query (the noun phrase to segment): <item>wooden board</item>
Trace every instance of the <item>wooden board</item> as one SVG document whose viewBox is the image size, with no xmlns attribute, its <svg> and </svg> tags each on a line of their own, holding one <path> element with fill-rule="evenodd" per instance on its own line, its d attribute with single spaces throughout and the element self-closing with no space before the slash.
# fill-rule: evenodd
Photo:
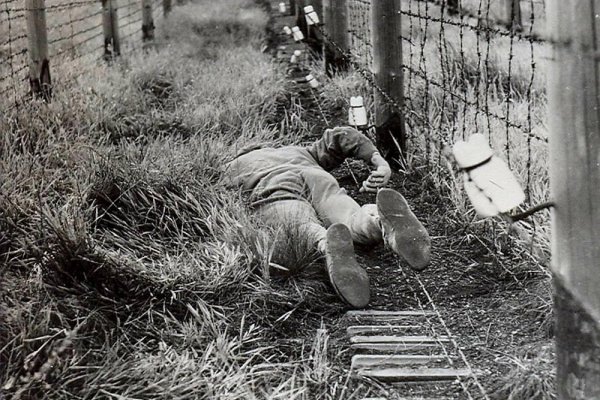
<svg viewBox="0 0 600 400">
<path fill-rule="evenodd" d="M 367 398 L 363 398 L 362 400 L 387 400 L 387 398 L 380 397 L 374 398 L 376 397 L 371 397 Z"/>
<path fill-rule="evenodd" d="M 420 311 L 416 310 L 400 311 L 394 311 L 372 310 L 353 310 L 347 312 L 345 316 L 358 318 L 363 317 L 367 318 L 378 317 L 415 317 L 432 316 L 436 314 L 432 311 Z"/>
<path fill-rule="evenodd" d="M 446 337 L 440 337 L 436 338 L 425 336 L 402 336 L 384 335 L 379 336 L 354 336 L 350 338 L 350 343 L 398 343 L 402 344 L 405 343 L 409 344 L 416 343 L 431 343 L 435 344 L 440 343 L 448 343 L 449 339 Z"/>
<path fill-rule="evenodd" d="M 371 397 L 367 398 L 363 398 L 362 400 L 387 400 L 387 398 L 380 397 L 374 398 L 376 397 Z"/>
<path fill-rule="evenodd" d="M 374 378 L 387 381 L 407 382 L 424 381 L 435 381 L 454 380 L 460 377 L 467 377 L 473 375 L 470 369 L 436 368 L 382 368 L 380 369 L 356 370 L 356 375 Z"/>
<path fill-rule="evenodd" d="M 421 327 L 414 325 L 357 325 L 353 326 L 349 326 L 347 329 L 347 336 L 355 336 L 360 334 L 369 333 L 390 333 L 417 330 Z"/>
<path fill-rule="evenodd" d="M 390 352 L 397 353 L 420 352 L 427 351 L 430 353 L 435 351 L 436 353 L 442 348 L 436 343 L 357 343 L 351 344 L 351 348 L 357 350 L 366 350 L 376 352 Z"/>
<path fill-rule="evenodd" d="M 352 370 L 363 369 L 367 369 L 375 367 L 392 366 L 422 365 L 440 363 L 445 361 L 447 362 L 446 358 L 442 355 L 356 355 L 352 357 L 351 366 Z"/>
</svg>

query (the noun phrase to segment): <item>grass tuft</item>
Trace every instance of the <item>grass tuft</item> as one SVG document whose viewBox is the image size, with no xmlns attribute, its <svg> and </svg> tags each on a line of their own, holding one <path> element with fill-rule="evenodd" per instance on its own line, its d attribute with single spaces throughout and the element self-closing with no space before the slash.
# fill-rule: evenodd
<svg viewBox="0 0 600 400">
<path fill-rule="evenodd" d="M 520 355 L 516 357 L 510 357 L 511 368 L 505 376 L 497 382 L 496 389 L 491 397 L 496 399 L 517 400 L 551 400 L 556 399 L 553 353 L 552 346 L 545 345 L 541 347 L 534 347 Z"/>
</svg>

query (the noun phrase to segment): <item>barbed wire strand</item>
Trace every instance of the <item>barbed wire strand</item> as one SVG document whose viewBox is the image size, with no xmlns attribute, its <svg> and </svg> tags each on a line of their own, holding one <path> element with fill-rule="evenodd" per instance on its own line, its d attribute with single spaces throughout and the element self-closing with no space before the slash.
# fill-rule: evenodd
<svg viewBox="0 0 600 400">
<path fill-rule="evenodd" d="M 474 102 L 467 100 L 466 90 L 463 99 L 450 92 L 450 96 L 459 98 L 465 106 L 473 106 L 475 110 L 475 120 L 478 127 L 478 115 L 483 112 L 487 117 L 488 134 L 491 140 L 491 127 L 490 116 L 505 122 L 506 128 L 518 128 L 525 132 L 528 145 L 527 151 L 528 189 L 530 184 L 531 154 L 531 141 L 535 139 L 547 144 L 547 138 L 540 137 L 532 133 L 532 113 L 531 96 L 535 73 L 534 44 L 536 40 L 532 39 L 532 34 L 534 13 L 532 4 L 531 21 L 529 28 L 529 42 L 531 58 L 531 74 L 528 86 L 527 97 L 529 105 L 526 125 L 522 126 L 512 122 L 509 110 L 504 117 L 490 112 L 489 99 L 490 87 L 490 59 L 491 35 L 496 30 L 488 29 L 478 29 L 476 34 L 477 38 L 476 50 L 478 61 L 478 70 L 481 66 L 482 51 L 480 46 L 481 32 L 485 32 L 487 44 L 485 58 L 485 83 L 484 87 L 485 103 L 483 107 L 479 100 L 480 92 L 479 88 L 480 83 L 476 79 L 476 98 Z M 392 99 L 386 95 L 384 91 L 375 84 L 373 76 L 368 73 L 360 63 L 351 58 L 351 53 L 347 53 L 336 44 L 320 25 L 318 28 L 323 36 L 365 79 L 376 90 L 382 93 L 385 100 L 398 109 L 403 109 Z M 426 67 L 423 67 L 423 71 L 417 71 L 409 66 L 403 66 L 410 74 L 408 88 L 412 86 L 412 75 L 417 75 L 426 80 L 426 84 L 432 83 L 442 89 L 446 89 L 447 83 L 445 77 L 445 72 L 442 73 L 442 83 L 440 84 L 428 78 Z M 440 322 L 450 337 L 453 336 L 450 331 L 423 282 L 417 276 L 416 278 L 421 288 L 427 297 L 437 315 Z M 499 262 L 499 264 L 528 294 L 532 294 L 522 281 L 518 279 L 514 272 L 508 269 L 503 263 Z M 467 81 L 464 76 L 466 62 L 464 54 L 464 34 L 460 33 L 461 45 L 461 72 L 463 76 L 463 81 Z M 440 41 L 446 42 L 443 26 L 444 7 L 442 7 L 442 18 L 429 18 L 425 19 L 439 21 L 441 26 L 439 34 Z M 510 62 L 512 66 L 514 32 L 509 32 L 510 43 Z M 466 357 L 453 338 L 452 339 L 453 345 L 457 348 L 465 364 L 470 366 Z M 439 51 L 442 56 L 442 72 L 447 70 L 443 59 L 444 55 L 448 57 L 447 49 L 444 53 L 440 42 Z M 485 390 L 474 374 L 473 376 L 475 381 L 485 398 L 489 398 Z M 485 10 L 485 19 L 489 21 L 490 5 L 488 0 Z M 482 18 L 482 5 L 480 1 L 477 13 L 478 20 Z M 512 95 L 509 79 L 508 92 L 504 95 L 510 99 Z M 466 123 L 466 112 L 463 107 L 463 131 Z M 402 13 L 412 14 L 412 0 L 409 1 L 409 11 Z M 357 29 L 352 28 L 352 37 L 356 36 Z M 410 25 L 410 34 L 413 35 L 412 19 Z M 441 138 L 438 143 L 446 144 L 445 140 Z M 447 89 L 442 91 L 445 99 Z M 426 39 L 423 39 L 422 46 L 424 48 Z M 412 64 L 412 50 L 409 55 Z M 548 272 L 540 266 L 541 270 L 547 274 Z M 510 67 L 508 75 L 513 75 Z M 442 110 L 446 100 L 442 100 Z M 427 22 L 424 29 L 427 31 Z M 440 119 L 440 127 L 443 122 Z M 493 252 L 489 247 L 488 251 Z M 467 393 L 467 389 L 463 386 Z"/>
</svg>

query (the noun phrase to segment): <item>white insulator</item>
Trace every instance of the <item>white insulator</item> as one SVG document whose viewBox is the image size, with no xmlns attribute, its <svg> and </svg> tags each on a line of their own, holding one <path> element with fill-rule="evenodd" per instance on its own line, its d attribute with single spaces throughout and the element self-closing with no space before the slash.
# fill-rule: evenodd
<svg viewBox="0 0 600 400">
<path fill-rule="evenodd" d="M 309 5 L 304 7 L 304 9 L 306 20 L 308 25 L 312 25 L 319 24 L 320 22 L 318 15 L 314 9 L 313 6 Z"/>
<path fill-rule="evenodd" d="M 285 14 L 287 11 L 287 7 L 286 3 L 282 2 L 280 2 L 278 6 L 279 7 L 279 11 L 281 14 Z"/>
<path fill-rule="evenodd" d="M 348 122 L 350 126 L 361 127 L 366 127 L 368 123 L 366 108 L 364 106 L 363 96 L 358 96 L 356 97 L 351 97 L 350 102 L 350 106 L 348 114 Z"/>
<path fill-rule="evenodd" d="M 299 42 L 303 40 L 304 38 L 304 36 L 302 32 L 299 27 L 296 26 L 291 29 L 293 34 L 293 37 L 296 42 Z"/>
<path fill-rule="evenodd" d="M 489 146 L 485 137 L 480 134 L 473 134 L 465 141 L 456 142 L 453 148 L 453 154 L 459 166 L 465 171 L 464 176 L 465 189 L 475 209 L 480 216 L 487 217 L 496 215 L 500 213 L 506 213 L 518 206 L 525 200 L 525 194 L 515 176 L 504 161 L 495 155 Z"/>
<path fill-rule="evenodd" d="M 300 50 L 295 50 L 292 56 L 291 57 L 290 62 L 293 63 L 297 63 L 302 53 Z"/>
<path fill-rule="evenodd" d="M 290 35 L 292 34 L 292 30 L 289 26 L 285 26 L 284 25 L 283 30 L 285 33 L 285 34 Z"/>
<path fill-rule="evenodd" d="M 453 145 L 453 150 L 454 156 L 460 168 L 464 169 L 472 167 L 485 161 L 493 156 L 493 151 L 489 146 L 487 140 L 483 134 L 474 134 L 469 137 L 467 141 L 459 141 Z"/>
<path fill-rule="evenodd" d="M 314 77 L 312 74 L 308 74 L 305 79 L 310 86 L 310 87 L 314 88 L 318 88 L 320 85 L 318 81 Z"/>
</svg>

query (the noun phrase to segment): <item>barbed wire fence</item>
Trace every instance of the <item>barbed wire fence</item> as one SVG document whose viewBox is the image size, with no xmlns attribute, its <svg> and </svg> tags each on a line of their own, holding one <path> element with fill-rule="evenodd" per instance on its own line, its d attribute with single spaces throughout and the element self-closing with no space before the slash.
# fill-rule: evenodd
<svg viewBox="0 0 600 400">
<path fill-rule="evenodd" d="M 347 0 L 348 49 L 344 49 L 328 31 L 327 23 L 317 26 L 326 45 L 334 47 L 363 78 L 370 90 L 359 94 L 370 98 L 367 103 L 374 105 L 376 93 L 392 107 L 405 114 L 410 129 L 407 135 L 410 151 L 425 161 L 438 187 L 447 188 L 457 183 L 447 159 L 448 147 L 474 133 L 484 133 L 495 153 L 500 154 L 524 184 L 528 205 L 545 202 L 548 191 L 547 150 L 548 141 L 545 130 L 545 82 L 543 58 L 551 42 L 543 37 L 540 25 L 544 18 L 544 3 L 531 0 L 521 9 L 522 4 L 510 0 L 511 8 L 519 6 L 518 19 L 512 9 L 501 19 L 492 19 L 500 13 L 492 7 L 491 0 L 467 1 L 446 1 L 406 0 L 401 3 L 402 31 L 395 39 L 402 42 L 405 99 L 396 99 L 378 84 L 375 76 L 372 14 L 370 0 Z M 420 310 L 432 309 L 435 314 L 431 327 L 437 337 L 434 325 L 440 325 L 463 363 L 472 371 L 468 360 L 449 329 L 426 284 L 413 271 L 402 271 L 404 278 L 415 282 L 413 293 Z M 527 294 L 538 299 L 549 308 L 550 301 L 531 291 L 521 274 L 497 260 L 501 270 Z M 467 380 L 459 380 L 463 391 L 470 398 L 490 398 L 474 373 Z M 542 218 L 529 222 L 532 244 L 539 225 L 547 227 L 548 221 Z M 550 277 L 550 271 L 530 253 L 540 276 Z M 313 97 L 326 126 L 330 126 L 317 95 Z M 479 240 L 493 256 L 497 251 Z M 451 362 L 450 351 L 441 344 L 447 357 Z M 491 228 L 495 231 L 497 223 L 490 223 Z"/>
<path fill-rule="evenodd" d="M 62 87 L 75 83 L 80 76 L 87 73 L 101 62 L 109 61 L 114 56 L 124 55 L 140 49 L 153 42 L 155 24 L 168 15 L 172 7 L 171 0 L 4 0 L 0 0 L 0 64 L 0 103 L 4 111 L 9 111 L 24 104 L 33 96 L 39 96 L 41 88 L 35 85 L 32 81 L 49 79 L 42 84 L 50 87 L 58 85 Z M 47 77 L 36 76 L 43 69 L 47 67 Z"/>
<path fill-rule="evenodd" d="M 401 32 L 396 39 L 402 43 L 402 69 L 404 77 L 404 99 L 396 99 L 377 83 L 374 72 L 372 4 L 370 0 L 347 0 L 349 47 L 343 49 L 329 33 L 327 24 L 318 26 L 326 45 L 336 48 L 365 80 L 372 90 L 366 96 L 377 94 L 386 102 L 405 116 L 408 125 L 407 134 L 411 154 L 424 160 L 429 167 L 429 174 L 440 188 L 453 188 L 455 194 L 463 191 L 452 172 L 446 156 L 451 145 L 475 133 L 485 134 L 493 151 L 504 159 L 523 184 L 527 199 L 523 207 L 546 202 L 548 193 L 548 142 L 546 128 L 545 65 L 550 53 L 551 41 L 544 37 L 545 4 L 538 0 L 509 0 L 498 2 L 487 0 L 405 0 L 400 2 Z M 538 271 L 546 276 L 550 273 L 539 261 L 545 261 L 549 253 L 549 214 L 535 214 L 519 224 L 518 235 L 530 242 L 530 258 L 537 260 Z M 505 229 L 492 220 L 484 223 L 491 231 L 495 242 L 498 233 Z M 462 206 L 461 211 L 468 211 L 464 198 L 456 199 Z"/>
<path fill-rule="evenodd" d="M 526 227 L 532 237 L 529 252 L 516 249 L 524 263 L 511 258 L 510 265 L 504 263 L 503 246 L 490 246 L 488 241 L 476 234 L 471 236 L 482 244 L 500 267 L 528 294 L 541 300 L 539 309 L 544 318 L 553 321 L 556 334 L 556 377 L 559 396 L 568 397 L 577 392 L 581 398 L 593 397 L 599 388 L 593 362 L 577 363 L 572 360 L 597 360 L 598 340 L 577 341 L 580 335 L 597 336 L 600 300 L 596 270 L 598 255 L 592 242 L 599 214 L 594 202 L 598 185 L 597 139 L 598 121 L 593 105 L 599 91 L 596 76 L 598 45 L 593 1 L 568 0 L 548 3 L 550 37 L 545 37 L 546 2 L 533 0 L 378 0 L 370 3 L 370 15 L 376 16 L 367 25 L 362 17 L 349 22 L 352 48 L 340 46 L 324 25 L 322 35 L 365 80 L 378 103 L 384 103 L 406 116 L 410 126 L 410 153 L 430 166 L 426 175 L 433 177 L 442 193 L 458 195 L 463 188 L 457 187 L 452 165 L 444 165 L 447 146 L 476 132 L 485 134 L 494 152 L 502 157 L 524 184 L 528 210 L 508 217 L 512 223 L 529 217 Z M 443 318 L 447 311 L 436 306 L 430 289 L 436 289 L 413 271 L 404 274 L 419 285 L 410 285 L 419 307 L 432 309 L 448 337 L 453 338 Z M 534 214 L 547 207 L 553 207 L 552 273 L 541 263 L 533 245 L 536 231 L 543 230 L 544 258 L 549 254 L 549 214 Z M 531 284 L 531 273 L 553 278 L 553 314 L 548 311 L 550 294 L 540 295 Z M 403 74 L 389 64 L 389 54 L 382 55 L 382 30 L 387 42 L 403 42 L 401 54 L 391 45 L 394 61 L 402 67 Z M 473 382 L 459 382 L 468 398 L 476 398 L 470 388 L 480 389 L 477 398 L 490 398 L 473 376 Z M 379 76 L 386 75 L 396 78 L 404 76 L 407 84 L 399 91 Z M 366 0 L 339 0 L 348 4 L 348 15 L 352 16 L 352 9 L 365 6 Z M 395 18 L 404 32 L 379 28 Z M 550 172 L 553 184 L 552 202 L 547 201 Z M 486 350 L 479 344 L 468 344 L 473 351 Z M 526 271 L 521 265 L 534 265 L 538 271 Z M 546 132 L 546 118 L 553 140 L 549 142 Z M 374 57 L 363 56 L 364 51 L 371 51 Z M 450 339 L 457 352 L 459 343 Z M 546 72 L 550 77 L 546 93 Z M 332 0 L 322 0 L 331 7 Z M 387 6 L 388 15 L 380 11 Z"/>
</svg>

